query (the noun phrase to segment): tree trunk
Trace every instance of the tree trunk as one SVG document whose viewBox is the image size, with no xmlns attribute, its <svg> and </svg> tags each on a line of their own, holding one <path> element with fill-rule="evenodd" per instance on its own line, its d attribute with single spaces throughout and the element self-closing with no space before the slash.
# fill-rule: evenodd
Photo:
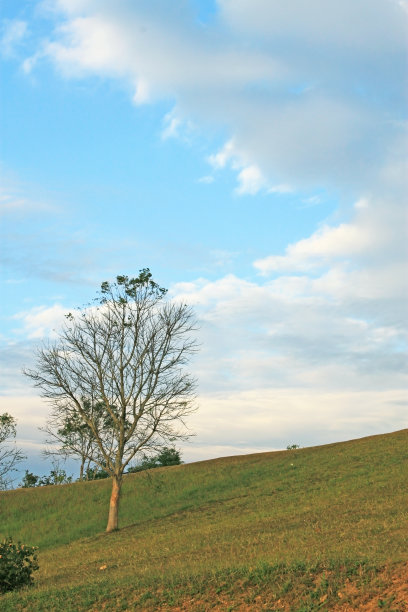
<svg viewBox="0 0 408 612">
<path fill-rule="evenodd" d="M 122 475 L 120 476 L 114 475 L 112 481 L 112 491 L 110 501 L 109 513 L 107 527 L 105 531 L 109 533 L 118 529 L 118 516 L 120 495 L 122 482 Z"/>
<path fill-rule="evenodd" d="M 79 481 L 83 481 L 84 471 L 84 466 L 85 460 L 83 457 L 81 460 L 80 471 Z"/>
</svg>

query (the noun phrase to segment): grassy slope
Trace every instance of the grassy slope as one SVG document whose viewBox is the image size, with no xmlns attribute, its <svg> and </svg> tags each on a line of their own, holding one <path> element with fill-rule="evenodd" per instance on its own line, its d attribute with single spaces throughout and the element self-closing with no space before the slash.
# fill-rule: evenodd
<svg viewBox="0 0 408 612">
<path fill-rule="evenodd" d="M 27 544 L 39 546 L 40 570 L 37 574 L 35 588 L 3 596 L 0 605 L 3 610 L 173 609 L 198 610 L 274 610 L 333 610 L 349 601 L 354 609 L 361 609 L 370 592 L 385 610 L 405 610 L 401 593 L 390 591 L 392 578 L 404 574 L 407 548 L 408 430 L 342 443 L 298 450 L 225 458 L 126 476 L 121 504 L 121 531 L 104 535 L 111 481 L 101 481 L 0 493 L 0 537 L 11 535 Z"/>
</svg>

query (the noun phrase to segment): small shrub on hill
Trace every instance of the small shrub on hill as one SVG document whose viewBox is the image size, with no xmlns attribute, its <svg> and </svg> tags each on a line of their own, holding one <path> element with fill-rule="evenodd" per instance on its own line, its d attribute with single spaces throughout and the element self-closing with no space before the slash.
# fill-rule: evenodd
<svg viewBox="0 0 408 612">
<path fill-rule="evenodd" d="M 0 543 L 0 593 L 5 593 L 33 583 L 32 573 L 39 569 L 36 553 L 37 547 L 29 547 L 19 542 L 17 544 L 13 543 L 12 538 L 10 536 Z"/>
<path fill-rule="evenodd" d="M 165 447 L 156 455 L 152 457 L 145 456 L 141 463 L 131 467 L 128 469 L 128 473 L 132 473 L 150 469 L 154 468 L 174 465 L 178 465 L 182 464 L 180 451 L 174 448 Z"/>
<path fill-rule="evenodd" d="M 54 469 L 51 470 L 49 475 L 43 476 L 39 481 L 41 486 L 68 484 L 72 482 L 72 476 L 67 476 L 66 471 L 54 465 Z"/>
<path fill-rule="evenodd" d="M 39 486 L 40 477 L 27 470 L 25 470 L 25 474 L 20 485 L 20 487 L 25 488 L 30 488 L 34 487 Z"/>
<path fill-rule="evenodd" d="M 108 472 L 96 466 L 92 467 L 88 467 L 86 471 L 85 478 L 87 480 L 95 480 L 108 478 L 110 476 Z"/>
<path fill-rule="evenodd" d="M 19 485 L 23 488 L 28 488 L 42 486 L 56 485 L 63 484 L 67 484 L 72 482 L 72 476 L 68 476 L 65 470 L 61 469 L 59 466 L 55 465 L 53 470 L 51 470 L 49 475 L 45 475 L 41 477 L 34 474 L 26 470 L 22 481 Z"/>
</svg>

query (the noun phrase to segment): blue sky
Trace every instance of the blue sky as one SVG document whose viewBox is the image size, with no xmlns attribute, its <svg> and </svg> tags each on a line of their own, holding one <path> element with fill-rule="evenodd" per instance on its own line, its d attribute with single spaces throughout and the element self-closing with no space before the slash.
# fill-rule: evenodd
<svg viewBox="0 0 408 612">
<path fill-rule="evenodd" d="M 406 0 L 334 1 L 208 0 L 60 0 L 2 1 L 0 30 L 1 100 L 0 136 L 1 342 L 0 409 L 18 417 L 18 440 L 37 469 L 43 436 L 38 430 L 49 410 L 21 375 L 21 368 L 31 364 L 34 347 L 57 330 L 63 313 L 92 299 L 102 281 L 150 267 L 159 283 L 170 288 L 170 296 L 192 302 L 200 319 L 202 350 L 191 366 L 199 381 L 199 410 L 190 423 L 197 436 L 183 451 L 186 460 L 285 447 L 290 443 L 310 445 L 406 428 L 406 302 L 407 92 L 406 47 L 408 7 Z"/>
</svg>

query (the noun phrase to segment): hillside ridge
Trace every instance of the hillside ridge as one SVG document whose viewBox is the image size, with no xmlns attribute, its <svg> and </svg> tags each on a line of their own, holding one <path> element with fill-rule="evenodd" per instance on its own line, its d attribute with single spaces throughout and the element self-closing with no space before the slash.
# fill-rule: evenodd
<svg viewBox="0 0 408 612">
<path fill-rule="evenodd" d="M 374 610 L 372 602 L 384 601 L 382 609 L 404 611 L 407 549 L 408 428 L 395 432 L 301 449 L 231 456 L 131 474 L 126 476 L 121 503 L 120 530 L 106 536 L 104 529 L 110 488 L 107 480 L 30 489 L 18 489 L 0 495 L 0 536 L 10 535 L 29 545 L 38 545 L 40 568 L 33 588 L 3 596 L 0 606 L 6 610 L 162 610 L 291 610 Z"/>
</svg>

